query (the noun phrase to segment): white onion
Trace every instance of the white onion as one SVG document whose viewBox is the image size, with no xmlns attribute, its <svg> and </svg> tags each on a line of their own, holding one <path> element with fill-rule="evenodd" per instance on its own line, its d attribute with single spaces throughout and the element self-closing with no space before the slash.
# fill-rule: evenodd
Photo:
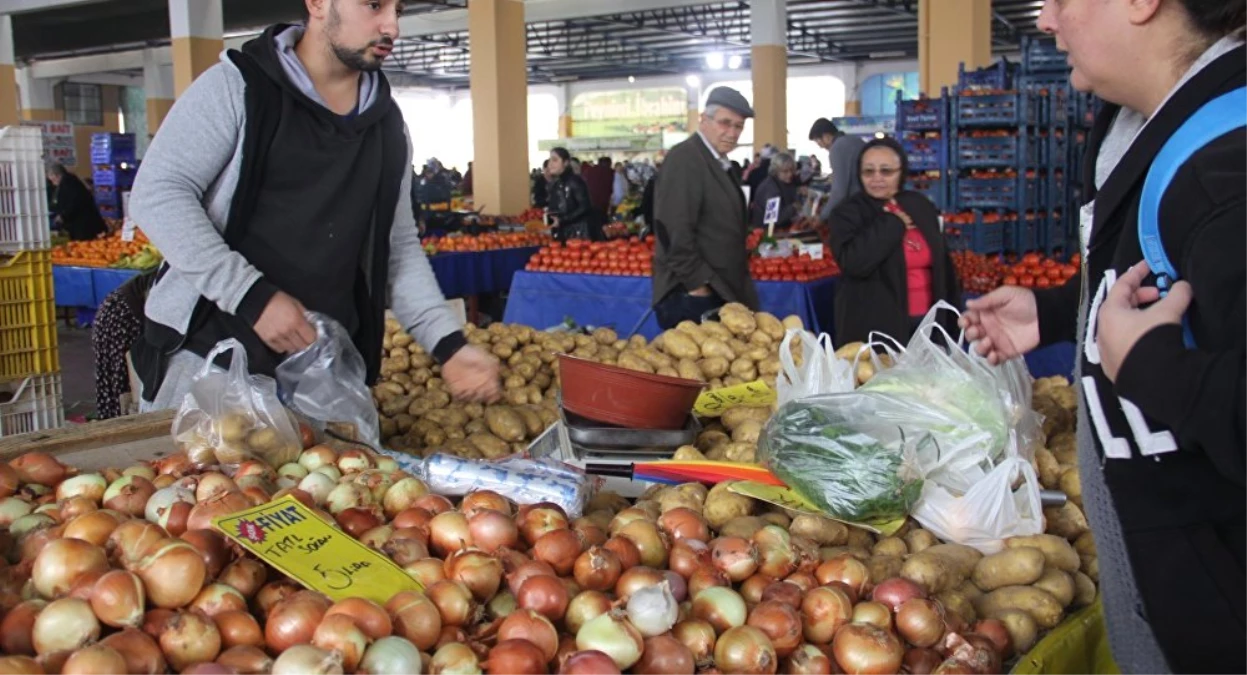
<svg viewBox="0 0 1247 675">
<path fill-rule="evenodd" d="M 101 626 L 87 601 L 75 598 L 65 598 L 49 603 L 37 616 L 33 627 L 32 638 L 36 652 L 40 655 L 50 654 L 61 651 L 71 651 L 92 643 L 100 637 Z"/>
<path fill-rule="evenodd" d="M 271 671 L 272 675 L 344 675 L 342 656 L 336 652 L 305 644 L 300 644 L 288 648 L 281 653 L 274 662 Z"/>
<path fill-rule="evenodd" d="M 56 496 L 58 502 L 77 496 L 87 497 L 98 504 L 102 499 L 109 482 L 99 473 L 88 473 L 68 478 L 57 485 Z"/>
<path fill-rule="evenodd" d="M 621 670 L 626 670 L 640 660 L 644 645 L 643 638 L 621 611 L 614 610 L 598 616 L 584 624 L 576 636 L 576 645 L 579 650 L 598 650 L 608 655 Z"/>
<path fill-rule="evenodd" d="M 379 675 L 420 675 L 422 671 L 422 658 L 418 649 L 409 641 L 400 637 L 388 636 L 377 640 L 367 648 L 356 672 L 360 674 Z"/>
<path fill-rule="evenodd" d="M 654 637 L 669 631 L 678 619 L 679 608 L 668 582 L 665 581 L 657 585 L 645 587 L 632 594 L 627 603 L 627 613 L 630 621 L 644 637 Z"/>
<path fill-rule="evenodd" d="M 177 502 L 182 502 L 194 505 L 196 503 L 194 491 L 185 487 L 174 485 L 156 491 L 148 501 L 144 511 L 145 519 L 149 522 L 158 524 L 162 515 Z"/>
<path fill-rule="evenodd" d="M 321 473 L 331 478 L 336 483 L 341 479 L 343 474 L 336 466 L 330 465 L 325 465 L 317 468 L 312 471 L 314 473 Z"/>
<path fill-rule="evenodd" d="M 318 470 L 310 473 L 299 481 L 297 488 L 308 493 L 317 505 L 323 505 L 331 491 L 336 487 L 336 480 Z"/>
<path fill-rule="evenodd" d="M 31 513 L 15 520 L 9 527 L 9 533 L 14 537 L 19 539 L 31 531 L 55 525 L 57 521 L 52 517 L 43 513 Z"/>
<path fill-rule="evenodd" d="M 309 474 L 309 469 L 296 462 L 292 462 L 283 465 L 277 469 L 278 477 L 284 477 L 293 479 L 296 481 L 300 480 Z"/>
<path fill-rule="evenodd" d="M 31 513 L 34 507 L 32 503 L 23 499 L 16 497 L 7 497 L 0 500 L 0 527 L 5 527 L 9 526 L 18 519 Z"/>
</svg>

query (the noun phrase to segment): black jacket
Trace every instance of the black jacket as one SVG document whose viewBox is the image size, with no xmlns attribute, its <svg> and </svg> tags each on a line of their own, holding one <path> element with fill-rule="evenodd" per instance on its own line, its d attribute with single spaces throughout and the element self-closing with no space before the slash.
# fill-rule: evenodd
<svg viewBox="0 0 1247 675">
<path fill-rule="evenodd" d="M 798 187 L 795 183 L 785 183 L 770 175 L 766 180 L 762 182 L 753 198 L 753 204 L 751 208 L 751 225 L 756 228 L 766 228 L 764 220 L 767 200 L 776 197 L 780 198 L 780 207 L 776 224 L 776 229 L 786 228 L 791 225 L 797 214 L 797 197 Z"/>
<path fill-rule="evenodd" d="M 62 178 L 60 184 L 54 191 L 55 199 L 54 213 L 61 217 L 62 224 L 72 240 L 85 241 L 94 239 L 108 230 L 91 192 L 80 178 L 71 173 L 66 173 Z"/>
<path fill-rule="evenodd" d="M 549 186 L 548 205 L 551 215 L 558 217 L 561 229 L 568 229 L 583 223 L 590 223 L 592 207 L 586 182 L 578 175 L 568 169 Z"/>
<path fill-rule="evenodd" d="M 835 294 L 835 343 L 840 344 L 867 340 L 871 331 L 881 332 L 905 343 L 911 335 L 911 320 L 909 316 L 907 272 L 903 243 L 906 228 L 900 218 L 883 210 L 883 202 L 861 192 L 847 198 L 832 213 L 829 231 L 829 242 L 833 255 L 841 270 L 840 282 Z M 928 198 L 917 192 L 903 190 L 895 199 L 923 234 L 932 253 L 932 292 L 935 301 L 943 300 L 956 307 L 960 307 L 960 287 L 938 223 L 938 211 Z M 956 317 L 950 311 L 939 318 L 954 336 Z"/>
<path fill-rule="evenodd" d="M 1095 200 L 1091 238 L 1080 277 L 1066 286 L 1037 294 L 1042 343 L 1086 338 L 1081 355 L 1082 399 L 1096 423 L 1094 438 L 1144 605 L 1142 609 L 1174 672 L 1242 672 L 1244 668 L 1245 529 L 1247 421 L 1247 316 L 1245 251 L 1247 247 L 1247 134 L 1241 129 L 1225 135 L 1198 151 L 1178 170 L 1162 200 L 1159 217 L 1161 240 L 1180 277 L 1191 284 L 1195 296 L 1187 315 L 1198 348 L 1186 350 L 1179 325 L 1157 327 L 1140 338 L 1124 361 L 1114 385 L 1104 374 L 1094 347 L 1099 301 L 1114 280 L 1143 259 L 1137 228 L 1140 194 L 1151 162 L 1169 137 L 1202 104 L 1247 82 L 1243 46 L 1212 62 L 1189 81 L 1153 116 L 1097 194 L 1092 180 L 1083 192 Z M 1119 108 L 1106 105 L 1090 135 L 1084 175 L 1094 177 L 1096 157 Z M 1086 337 L 1075 334 L 1080 297 L 1091 306 Z M 1138 414 L 1132 426 L 1125 411 Z"/>
<path fill-rule="evenodd" d="M 533 206 L 539 208 L 544 208 L 548 206 L 549 200 L 549 184 L 543 173 L 536 173 L 531 179 L 532 184 L 531 191 L 531 201 Z"/>
<path fill-rule="evenodd" d="M 756 195 L 760 186 L 769 176 L 770 165 L 771 161 L 768 157 L 760 160 L 749 173 L 744 183 L 750 187 L 750 206 L 756 201 Z"/>
</svg>

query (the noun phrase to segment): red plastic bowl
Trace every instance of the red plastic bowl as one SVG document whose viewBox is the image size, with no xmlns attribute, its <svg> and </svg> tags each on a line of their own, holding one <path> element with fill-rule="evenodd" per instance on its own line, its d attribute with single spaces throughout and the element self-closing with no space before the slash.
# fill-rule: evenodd
<svg viewBox="0 0 1247 675">
<path fill-rule="evenodd" d="M 563 407 L 572 413 L 592 420 L 634 429 L 675 430 L 682 429 L 704 384 L 697 381 L 643 373 L 560 354 L 559 357 Z"/>
</svg>

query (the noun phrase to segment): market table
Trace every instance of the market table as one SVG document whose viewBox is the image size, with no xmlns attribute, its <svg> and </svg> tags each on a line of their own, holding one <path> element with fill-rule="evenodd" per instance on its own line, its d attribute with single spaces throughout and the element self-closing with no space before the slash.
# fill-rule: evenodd
<svg viewBox="0 0 1247 675">
<path fill-rule="evenodd" d="M 503 321 L 544 329 L 560 324 L 569 316 L 579 325 L 612 326 L 619 332 L 630 331 L 640 323 L 639 334 L 651 339 L 661 332 L 651 310 L 652 280 L 648 277 L 630 277 L 519 271 L 514 275 Z M 789 282 L 756 282 L 762 309 L 782 318 L 789 315 L 798 315 L 811 331 L 833 332 L 832 307 L 838 280 L 834 277 L 805 283 Z"/>
<path fill-rule="evenodd" d="M 56 307 L 77 308 L 77 318 L 81 324 L 86 325 L 93 321 L 95 311 L 101 306 L 106 297 L 119 287 L 140 273 L 142 271 L 129 269 L 99 268 L 53 265 L 54 296 Z"/>
<path fill-rule="evenodd" d="M 446 298 L 467 297 L 505 291 L 511 286 L 513 276 L 523 268 L 540 247 L 524 247 L 474 252 L 449 252 L 432 255 L 428 259 Z"/>
</svg>

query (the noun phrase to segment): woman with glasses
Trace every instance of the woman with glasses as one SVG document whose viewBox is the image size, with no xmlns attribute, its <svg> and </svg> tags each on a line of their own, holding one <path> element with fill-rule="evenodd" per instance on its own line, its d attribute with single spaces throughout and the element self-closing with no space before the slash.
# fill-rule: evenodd
<svg viewBox="0 0 1247 675">
<path fill-rule="evenodd" d="M 796 171 L 796 164 L 791 154 L 779 153 L 770 160 L 769 176 L 760 184 L 751 209 L 751 223 L 754 228 L 766 228 L 765 215 L 767 202 L 774 198 L 780 199 L 777 220 L 775 224 L 777 230 L 790 227 L 797 213 L 797 198 L 798 186 L 795 181 Z"/>
<path fill-rule="evenodd" d="M 832 211 L 829 227 L 829 245 L 842 273 L 835 300 L 835 341 L 840 344 L 866 340 L 872 331 L 881 332 L 906 343 L 920 320 L 936 302 L 942 300 L 959 307 L 960 286 L 941 234 L 937 207 L 923 195 L 903 188 L 908 163 L 903 148 L 893 138 L 880 138 L 866 144 L 857 164 L 864 191 L 849 196 Z M 953 331 L 957 317 L 950 314 L 940 319 Z"/>
</svg>

